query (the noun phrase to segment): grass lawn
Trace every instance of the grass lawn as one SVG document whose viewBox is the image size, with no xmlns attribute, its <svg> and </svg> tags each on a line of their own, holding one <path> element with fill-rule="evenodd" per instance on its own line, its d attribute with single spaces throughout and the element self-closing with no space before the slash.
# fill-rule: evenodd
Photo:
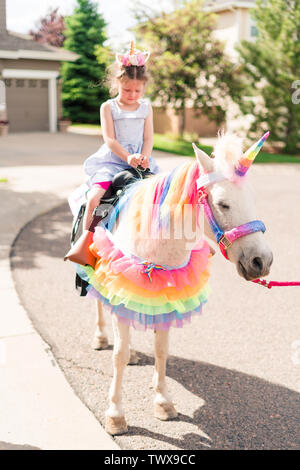
<svg viewBox="0 0 300 470">
<path fill-rule="evenodd" d="M 172 153 L 178 155 L 193 157 L 194 155 L 193 149 L 190 141 L 165 135 L 159 134 L 154 134 L 154 150 L 157 150 Z M 300 157 L 291 155 L 281 154 L 274 154 L 268 153 L 261 151 L 255 160 L 255 163 L 300 163 Z M 69 127 L 77 127 L 95 129 L 101 129 L 100 125 L 94 124 L 86 124 L 74 123 Z M 212 150 L 212 147 L 204 145 L 199 145 L 199 147 L 207 153 L 210 154 Z"/>
<path fill-rule="evenodd" d="M 70 127 L 70 128 L 75 127 L 85 128 L 90 129 L 97 129 L 101 130 L 101 126 L 98 124 L 92 124 L 76 123 L 72 123 Z"/>
<path fill-rule="evenodd" d="M 188 156 L 194 156 L 194 153 L 191 142 L 183 139 L 175 138 L 161 134 L 154 134 L 154 144 L 153 149 L 168 152 L 179 155 Z M 211 153 L 212 147 L 204 145 L 199 145 L 199 147 L 207 153 Z M 197 145 L 199 144 L 195 142 Z"/>
<path fill-rule="evenodd" d="M 0 179 L 0 183 L 4 183 L 8 182 L 8 179 L 4 177 L 1 177 Z"/>
<path fill-rule="evenodd" d="M 154 139 L 154 149 L 168 152 L 180 155 L 189 156 L 195 156 L 192 148 L 191 142 L 187 141 L 183 139 L 177 139 L 167 136 L 160 134 L 155 134 Z M 300 163 L 300 157 L 291 155 L 279 154 L 274 154 L 268 153 L 261 151 L 255 160 L 255 163 Z M 211 146 L 201 145 L 194 142 L 203 150 L 209 154 L 213 151 Z"/>
</svg>

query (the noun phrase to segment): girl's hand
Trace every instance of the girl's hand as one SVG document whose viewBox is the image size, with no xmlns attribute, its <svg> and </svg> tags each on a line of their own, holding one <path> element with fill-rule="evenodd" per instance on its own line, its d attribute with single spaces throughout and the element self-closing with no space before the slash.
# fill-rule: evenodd
<svg viewBox="0 0 300 470">
<path fill-rule="evenodd" d="M 139 165 L 141 166 L 145 169 L 149 168 L 149 158 L 146 156 L 142 155 L 140 156 Z"/>
<path fill-rule="evenodd" d="M 138 168 L 136 167 L 140 164 L 141 154 L 137 153 L 136 154 L 132 154 L 127 157 L 127 160 L 128 164 L 134 168 Z"/>
</svg>

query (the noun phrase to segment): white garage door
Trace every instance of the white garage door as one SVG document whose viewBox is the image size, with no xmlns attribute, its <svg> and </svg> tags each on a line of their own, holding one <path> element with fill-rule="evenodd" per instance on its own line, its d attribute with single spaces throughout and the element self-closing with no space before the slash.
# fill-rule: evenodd
<svg viewBox="0 0 300 470">
<path fill-rule="evenodd" d="M 48 79 L 34 79 L 12 78 L 5 79 L 6 91 L 6 98 L 7 114 L 10 125 L 10 132 L 49 131 L 48 83 Z"/>
</svg>

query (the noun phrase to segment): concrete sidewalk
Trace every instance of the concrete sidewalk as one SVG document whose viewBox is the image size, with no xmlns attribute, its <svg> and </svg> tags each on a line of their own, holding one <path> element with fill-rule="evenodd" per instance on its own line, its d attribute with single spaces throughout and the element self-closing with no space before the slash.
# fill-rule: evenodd
<svg viewBox="0 0 300 470">
<path fill-rule="evenodd" d="M 97 148 L 98 142 L 93 138 L 40 134 L 19 134 L 1 138 L 0 146 L 0 178 L 7 178 L 7 183 L 0 183 L 1 202 L 0 211 L 0 272 L 1 276 L 0 355 L 0 450 L 8 449 L 96 449 L 120 449 L 111 437 L 107 435 L 95 417 L 77 397 L 66 380 L 48 346 L 35 330 L 17 296 L 10 268 L 9 254 L 15 238 L 24 225 L 40 214 L 62 203 L 73 189 L 82 181 L 82 169 L 80 164 L 72 165 L 72 161 L 84 160 L 87 152 Z"/>
</svg>

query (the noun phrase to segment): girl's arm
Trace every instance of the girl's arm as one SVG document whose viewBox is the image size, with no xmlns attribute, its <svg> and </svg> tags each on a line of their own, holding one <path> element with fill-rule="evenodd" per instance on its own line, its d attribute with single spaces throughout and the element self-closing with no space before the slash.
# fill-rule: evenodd
<svg viewBox="0 0 300 470">
<path fill-rule="evenodd" d="M 142 150 L 141 152 L 143 156 L 147 159 L 148 164 L 150 164 L 148 160 L 151 154 L 153 147 L 153 114 L 152 107 L 149 103 L 149 111 L 148 115 L 145 120 L 144 131 L 144 140 Z"/>
<path fill-rule="evenodd" d="M 128 162 L 128 156 L 131 154 L 116 140 L 115 135 L 114 126 L 109 102 L 106 102 L 101 105 L 100 112 L 102 133 L 104 141 L 113 153 L 126 162 Z"/>
</svg>

